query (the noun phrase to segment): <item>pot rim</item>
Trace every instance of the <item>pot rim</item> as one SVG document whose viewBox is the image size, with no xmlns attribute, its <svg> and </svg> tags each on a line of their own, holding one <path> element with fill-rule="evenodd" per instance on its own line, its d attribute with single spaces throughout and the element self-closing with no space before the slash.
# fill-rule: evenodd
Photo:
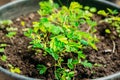
<svg viewBox="0 0 120 80">
<path fill-rule="evenodd" d="M 14 73 L 11 72 L 6 69 L 5 69 L 0 66 L 0 72 L 4 73 L 4 74 L 8 75 L 13 78 L 15 78 L 21 80 L 41 80 L 43 79 L 39 79 L 23 76 L 25 75 L 21 75 Z M 108 79 L 112 80 L 110 79 L 120 78 L 120 72 L 117 72 L 115 73 L 104 77 L 93 79 L 90 80 L 110 80 Z M 11 6 L 15 4 L 17 4 L 28 1 L 30 0 L 15 0 L 15 1 L 8 3 L 7 4 L 0 7 L 0 11 L 4 10 L 5 8 L 9 8 Z M 103 0 L 94 0 L 94 1 L 102 3 L 107 4 L 115 8 L 120 11 L 120 6 L 117 5 L 111 2 Z M 36 0 L 38 1 L 40 0 Z M 36 11 L 36 10 L 35 9 L 35 11 Z"/>
</svg>

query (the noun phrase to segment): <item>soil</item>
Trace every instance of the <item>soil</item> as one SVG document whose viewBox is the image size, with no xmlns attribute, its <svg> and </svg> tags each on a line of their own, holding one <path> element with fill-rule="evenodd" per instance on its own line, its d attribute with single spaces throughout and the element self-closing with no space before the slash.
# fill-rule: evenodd
<svg viewBox="0 0 120 80">
<path fill-rule="evenodd" d="M 32 27 L 32 22 L 34 21 L 38 21 L 40 16 L 35 12 L 36 13 L 30 13 L 30 14 L 26 16 L 26 15 L 21 16 L 18 18 L 13 20 L 14 23 L 10 26 L 15 27 L 17 27 L 18 28 L 17 35 L 10 39 L 5 36 L 5 34 L 8 32 L 1 30 L 0 31 L 0 43 L 4 43 L 2 42 L 8 43 L 8 45 L 9 46 L 5 47 L 5 52 L 4 54 L 8 57 L 6 62 L 4 62 L 0 60 L 0 65 L 4 68 L 8 69 L 9 71 L 9 68 L 7 64 L 11 64 L 15 66 L 20 68 L 21 72 L 20 74 L 23 75 L 35 78 L 38 78 L 46 80 L 51 80 L 55 79 L 55 76 L 53 74 L 54 67 L 51 67 L 50 68 L 51 64 L 52 65 L 55 63 L 53 59 L 50 55 L 46 56 L 42 56 L 42 53 L 40 53 L 36 55 L 34 50 L 28 49 L 29 43 L 32 40 L 24 36 L 23 31 L 23 29 L 27 28 Z M 114 27 L 113 28 L 107 23 L 101 23 L 96 27 L 97 31 L 96 34 L 99 39 L 99 42 L 96 44 L 98 48 L 98 51 L 92 50 L 94 49 L 89 48 L 86 50 L 84 50 L 84 52 L 87 56 L 88 61 L 94 64 L 96 63 L 102 65 L 100 66 L 93 66 L 93 68 L 91 69 L 89 68 L 85 68 L 81 65 L 77 65 L 75 69 L 76 70 L 75 79 L 76 80 L 84 80 L 101 77 L 109 75 L 120 71 L 120 38 L 118 37 Z M 47 70 L 46 74 L 42 75 L 39 75 L 39 73 L 37 69 L 36 70 L 36 65 L 41 63 L 50 67 L 49 69 Z M 102 17 L 97 15 L 93 17 L 94 20 L 99 21 Z M 111 32 L 110 34 L 105 34 L 105 29 L 108 28 L 112 31 Z M 21 21 L 23 21 L 25 22 L 25 26 L 24 27 L 21 25 Z M 2 55 L 1 53 L 0 55 Z M 114 38 L 111 38 L 112 37 Z"/>
</svg>

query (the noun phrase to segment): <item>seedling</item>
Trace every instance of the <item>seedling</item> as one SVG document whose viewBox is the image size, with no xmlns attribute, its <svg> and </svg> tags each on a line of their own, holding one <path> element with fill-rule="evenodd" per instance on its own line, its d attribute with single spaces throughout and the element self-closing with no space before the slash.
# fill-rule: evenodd
<svg viewBox="0 0 120 80">
<path fill-rule="evenodd" d="M 85 67 L 92 68 L 92 64 L 86 60 L 83 62 L 80 63 Z"/>
<path fill-rule="evenodd" d="M 2 55 L 1 58 L 1 60 L 5 62 L 7 60 L 7 56 L 6 55 Z"/>
<path fill-rule="evenodd" d="M 4 52 L 4 48 L 0 48 L 0 53 L 3 53 Z"/>
<path fill-rule="evenodd" d="M 47 68 L 46 66 L 38 64 L 37 67 L 38 72 L 39 70 L 39 74 L 44 74 L 46 72 Z"/>
<path fill-rule="evenodd" d="M 0 20 L 0 25 L 11 25 L 12 23 L 12 21 L 10 20 L 2 20 L 1 22 Z"/>
<path fill-rule="evenodd" d="M 100 10 L 96 13 L 98 14 L 106 17 L 107 15 L 108 17 L 108 13 L 105 12 L 105 10 Z"/>
<path fill-rule="evenodd" d="M 95 13 L 97 10 L 95 7 L 91 7 L 90 9 L 90 13 L 91 12 Z"/>
<path fill-rule="evenodd" d="M 6 29 L 8 32 L 13 31 L 17 31 L 18 29 L 19 28 L 11 27 L 7 27 Z"/>
<path fill-rule="evenodd" d="M 25 26 L 25 21 L 21 21 L 21 25 L 24 26 Z"/>
<path fill-rule="evenodd" d="M 20 74 L 21 72 L 21 70 L 17 67 L 12 66 L 14 65 L 8 64 L 8 65 L 9 67 L 11 72 Z"/>
<path fill-rule="evenodd" d="M 119 11 L 115 10 L 108 9 L 109 12 L 107 14 L 109 14 L 109 16 L 107 15 L 107 17 L 103 20 L 99 21 L 102 22 L 106 22 L 110 24 L 111 26 L 116 28 L 116 31 L 118 34 L 120 38 L 120 26 L 119 28 L 120 24 L 119 21 L 120 23 L 120 17 L 115 15 L 119 13 L 117 12 Z M 106 33 L 110 33 L 112 32 L 108 29 L 106 29 L 105 31 Z"/>
<path fill-rule="evenodd" d="M 0 44 L 0 53 L 4 53 L 4 47 L 8 46 L 5 44 Z"/>
<path fill-rule="evenodd" d="M 108 35 L 109 34 L 111 33 L 110 29 L 105 29 L 105 31 Z"/>
<path fill-rule="evenodd" d="M 16 35 L 16 32 L 9 32 L 9 33 L 5 35 L 10 38 L 11 38 Z"/>
</svg>

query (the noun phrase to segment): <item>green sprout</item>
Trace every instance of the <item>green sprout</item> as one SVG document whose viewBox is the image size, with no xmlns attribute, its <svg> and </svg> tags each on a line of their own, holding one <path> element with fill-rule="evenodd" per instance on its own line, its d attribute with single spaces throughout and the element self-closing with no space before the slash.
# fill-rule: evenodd
<svg viewBox="0 0 120 80">
<path fill-rule="evenodd" d="M 16 67 L 12 66 L 14 65 L 8 64 L 9 69 L 10 67 L 10 72 L 16 73 L 20 74 L 21 72 L 20 68 Z"/>
<path fill-rule="evenodd" d="M 39 74 L 44 74 L 46 72 L 47 68 L 46 66 L 38 64 L 37 67 L 38 72 L 39 70 Z"/>
<path fill-rule="evenodd" d="M 5 51 L 4 47 L 8 46 L 5 44 L 0 44 L 0 53 L 4 53 L 4 49 Z"/>
<path fill-rule="evenodd" d="M 91 12 L 95 13 L 97 10 L 95 7 L 91 7 L 90 9 L 90 13 Z"/>
<path fill-rule="evenodd" d="M 5 62 L 7 60 L 7 56 L 6 55 L 2 55 L 1 58 L 1 60 Z"/>
<path fill-rule="evenodd" d="M 0 20 L 0 25 L 11 25 L 12 23 L 12 21 L 10 20 L 2 20 L 1 22 Z"/>
<path fill-rule="evenodd" d="M 10 38 L 16 35 L 16 32 L 9 32 L 9 33 L 5 35 Z"/>
<path fill-rule="evenodd" d="M 111 33 L 110 29 L 105 29 L 105 31 L 108 35 L 109 34 Z"/>
</svg>

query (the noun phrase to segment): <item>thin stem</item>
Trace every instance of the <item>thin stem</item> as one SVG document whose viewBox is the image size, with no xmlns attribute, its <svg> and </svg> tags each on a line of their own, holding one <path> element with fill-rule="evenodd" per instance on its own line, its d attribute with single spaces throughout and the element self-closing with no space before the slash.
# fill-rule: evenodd
<svg viewBox="0 0 120 80">
<path fill-rule="evenodd" d="M 113 53 L 115 52 L 115 48 L 116 46 L 114 41 L 112 39 L 113 47 L 113 51 L 112 49 Z"/>
</svg>

